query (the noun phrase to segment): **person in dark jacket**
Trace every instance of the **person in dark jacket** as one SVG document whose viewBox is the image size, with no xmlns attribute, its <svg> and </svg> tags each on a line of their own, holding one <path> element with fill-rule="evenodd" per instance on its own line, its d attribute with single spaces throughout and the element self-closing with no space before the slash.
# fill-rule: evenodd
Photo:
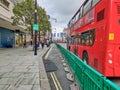
<svg viewBox="0 0 120 90">
<path fill-rule="evenodd" d="M 44 41 L 42 41 L 41 44 L 42 50 L 44 47 Z"/>
<path fill-rule="evenodd" d="M 26 40 L 24 40 L 23 44 L 23 48 L 26 48 Z"/>
</svg>

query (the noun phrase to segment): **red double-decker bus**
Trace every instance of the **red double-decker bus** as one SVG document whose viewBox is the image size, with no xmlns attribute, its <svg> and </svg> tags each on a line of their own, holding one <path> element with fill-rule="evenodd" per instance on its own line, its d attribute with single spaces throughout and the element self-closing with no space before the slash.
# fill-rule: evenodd
<svg viewBox="0 0 120 90">
<path fill-rule="evenodd" d="M 120 0 L 86 0 L 81 6 L 69 22 L 68 24 L 68 28 L 70 31 L 70 36 L 69 50 L 74 53 L 79 57 L 85 62 L 98 71 L 104 75 L 108 77 L 119 77 L 120 75 Z"/>
</svg>

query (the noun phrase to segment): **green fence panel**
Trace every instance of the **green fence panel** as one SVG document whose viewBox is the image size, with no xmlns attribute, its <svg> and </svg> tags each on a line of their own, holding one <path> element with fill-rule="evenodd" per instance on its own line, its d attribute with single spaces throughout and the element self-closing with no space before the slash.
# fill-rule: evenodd
<svg viewBox="0 0 120 90">
<path fill-rule="evenodd" d="M 109 80 L 105 78 L 103 84 L 104 88 L 103 86 L 103 90 L 120 90 L 120 88 L 116 88 L 116 85 Z"/>
<path fill-rule="evenodd" d="M 64 48 L 58 44 L 56 44 L 56 45 L 60 51 L 67 62 L 73 73 L 80 86 L 83 90 L 120 90 L 120 86 L 119 88 L 116 84 L 113 83 L 101 74 L 82 61 L 81 59 L 74 54 Z"/>
</svg>

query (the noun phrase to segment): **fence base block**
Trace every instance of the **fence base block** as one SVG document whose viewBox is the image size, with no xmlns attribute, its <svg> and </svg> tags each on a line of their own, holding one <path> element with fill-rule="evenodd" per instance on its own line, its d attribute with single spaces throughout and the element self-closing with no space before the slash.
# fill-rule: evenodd
<svg viewBox="0 0 120 90">
<path fill-rule="evenodd" d="M 64 67 L 65 72 L 70 72 L 68 67 Z"/>
<path fill-rule="evenodd" d="M 83 90 L 81 89 L 80 89 L 78 85 L 75 83 L 74 83 L 70 85 L 70 90 Z"/>
<path fill-rule="evenodd" d="M 68 65 L 65 63 L 63 63 L 63 66 L 66 67 Z"/>
<path fill-rule="evenodd" d="M 70 73 L 67 74 L 67 79 L 71 81 L 74 81 L 74 78 L 72 74 Z"/>
</svg>

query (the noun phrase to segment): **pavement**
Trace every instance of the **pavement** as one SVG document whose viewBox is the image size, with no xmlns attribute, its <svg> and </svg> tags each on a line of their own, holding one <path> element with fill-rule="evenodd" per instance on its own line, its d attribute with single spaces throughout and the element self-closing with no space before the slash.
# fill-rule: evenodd
<svg viewBox="0 0 120 90">
<path fill-rule="evenodd" d="M 14 48 L 0 49 L 0 90 L 50 90 L 50 86 L 48 80 L 44 66 L 42 58 L 48 50 L 50 48 L 45 47 L 43 50 L 40 46 L 39 50 L 37 50 L 37 54 L 38 55 L 34 56 L 34 50 L 33 52 L 32 47 L 28 46 L 30 47 L 24 48 Z"/>
</svg>

